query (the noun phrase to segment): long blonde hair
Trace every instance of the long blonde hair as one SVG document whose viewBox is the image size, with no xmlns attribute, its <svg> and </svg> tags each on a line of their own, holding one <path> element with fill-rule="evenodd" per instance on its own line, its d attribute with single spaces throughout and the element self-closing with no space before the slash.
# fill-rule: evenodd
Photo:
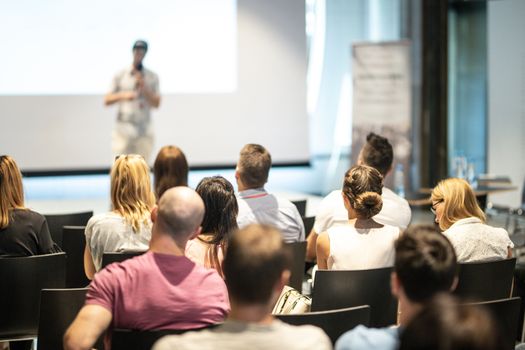
<svg viewBox="0 0 525 350">
<path fill-rule="evenodd" d="M 10 219 L 10 210 L 17 208 L 24 208 L 24 198 L 22 181 L 22 177 L 19 169 L 14 159 L 7 155 L 0 156 L 0 229 L 3 229 L 9 225 Z"/>
<path fill-rule="evenodd" d="M 439 202 L 443 202 L 443 213 L 439 220 L 439 225 L 442 230 L 446 230 L 456 222 L 462 219 L 470 217 L 478 217 L 482 222 L 486 221 L 485 215 L 479 205 L 472 189 L 469 184 L 465 180 L 457 178 L 451 178 L 440 181 L 433 190 L 431 196 L 432 203 Z"/>
<path fill-rule="evenodd" d="M 122 155 L 117 158 L 111 170 L 111 200 L 113 209 L 123 216 L 127 222 L 131 224 L 134 232 L 138 232 L 140 228 L 141 223 L 148 224 L 150 212 L 154 205 L 155 199 L 151 186 L 149 167 L 144 160 L 142 156 L 132 154 L 130 155 Z"/>
</svg>

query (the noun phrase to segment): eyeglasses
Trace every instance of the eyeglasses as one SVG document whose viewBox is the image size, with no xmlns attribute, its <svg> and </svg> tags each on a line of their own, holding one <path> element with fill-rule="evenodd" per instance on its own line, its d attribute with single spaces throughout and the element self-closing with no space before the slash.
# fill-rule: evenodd
<svg viewBox="0 0 525 350">
<path fill-rule="evenodd" d="M 440 203 L 444 201 L 442 200 L 441 200 L 437 201 L 438 202 L 432 204 L 430 210 L 435 216 L 436 214 L 436 210 L 435 206 Z"/>
</svg>

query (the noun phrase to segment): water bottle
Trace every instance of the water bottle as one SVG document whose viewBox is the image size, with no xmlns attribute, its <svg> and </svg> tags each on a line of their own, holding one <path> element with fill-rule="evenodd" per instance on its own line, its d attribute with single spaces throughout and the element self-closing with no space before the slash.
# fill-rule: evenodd
<svg viewBox="0 0 525 350">
<path fill-rule="evenodd" d="M 405 198 L 404 177 L 403 163 L 398 163 L 396 166 L 394 176 L 394 189 L 397 195 L 398 195 L 403 198 Z"/>
</svg>

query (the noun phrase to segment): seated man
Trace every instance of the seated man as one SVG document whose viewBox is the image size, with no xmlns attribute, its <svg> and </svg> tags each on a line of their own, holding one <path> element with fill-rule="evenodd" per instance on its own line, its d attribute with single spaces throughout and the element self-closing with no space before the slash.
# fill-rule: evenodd
<svg viewBox="0 0 525 350">
<path fill-rule="evenodd" d="M 395 243 L 395 255 L 394 270 L 391 277 L 391 288 L 392 294 L 399 299 L 399 321 L 401 326 L 405 326 L 434 296 L 441 292 L 448 292 L 454 288 L 457 282 L 457 273 L 458 267 L 454 250 L 451 244 L 445 236 L 439 233 L 433 226 L 422 225 L 409 227 L 405 232 Z M 359 326 L 354 329 L 342 335 L 336 343 L 336 350 L 376 349 L 393 350 L 398 348 L 400 327 L 374 329 Z"/>
<path fill-rule="evenodd" d="M 242 148 L 236 170 L 235 175 L 238 187 L 238 202 L 239 210 L 237 220 L 239 227 L 241 228 L 253 223 L 265 224 L 273 226 L 281 231 L 285 242 L 305 241 L 304 225 L 300 214 L 294 204 L 283 198 L 279 198 L 272 194 L 267 193 L 264 186 L 268 179 L 271 163 L 271 155 L 263 146 L 255 144 L 247 144 Z"/>
<path fill-rule="evenodd" d="M 319 206 L 312 231 L 308 238 L 307 253 L 307 261 L 315 261 L 316 255 L 316 242 L 318 235 L 326 231 L 332 226 L 348 222 L 348 213 L 344 205 L 343 198 L 341 194 L 341 190 L 335 190 L 326 196 L 322 201 Z M 391 172 L 393 159 L 393 148 L 387 139 L 371 132 L 367 137 L 367 141 L 359 153 L 357 165 L 368 165 L 378 170 L 384 178 Z M 386 187 L 382 187 L 382 192 L 383 206 L 379 214 L 373 217 L 374 221 L 387 225 L 398 227 L 402 230 L 405 230 L 409 224 L 411 219 L 411 210 L 407 201 Z"/>
<path fill-rule="evenodd" d="M 90 349 L 107 327 L 142 330 L 159 329 L 184 329 L 199 328 L 223 321 L 229 309 L 227 290 L 223 280 L 215 270 L 197 266 L 184 256 L 185 247 L 188 240 L 194 238 L 200 233 L 204 210 L 204 203 L 196 192 L 186 187 L 174 187 L 165 192 L 151 214 L 153 225 L 149 251 L 141 256 L 111 265 L 97 273 L 88 290 L 85 304 L 64 336 L 65 349 Z"/>
<path fill-rule="evenodd" d="M 234 234 L 227 251 L 223 266 L 232 308 L 229 318 L 221 325 L 213 329 L 162 338 L 154 345 L 153 350 L 230 349 L 285 349 L 289 350 L 310 349 L 322 350 L 331 348 L 330 340 L 322 330 L 313 326 L 291 326 L 274 318 L 271 313 L 281 291 L 288 281 L 290 274 L 288 267 L 290 263 L 289 251 L 285 248 L 280 233 L 270 226 L 251 225 Z"/>
</svg>

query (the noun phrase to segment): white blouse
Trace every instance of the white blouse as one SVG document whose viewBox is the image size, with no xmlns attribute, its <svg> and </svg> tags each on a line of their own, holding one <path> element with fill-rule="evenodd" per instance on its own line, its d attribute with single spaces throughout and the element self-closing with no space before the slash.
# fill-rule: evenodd
<svg viewBox="0 0 525 350">
<path fill-rule="evenodd" d="M 485 224 L 477 217 L 472 217 L 459 220 L 446 230 L 443 233 L 451 242 L 455 249 L 458 262 L 473 262 L 506 259 L 508 255 L 508 248 L 513 248 L 514 245 L 505 229 L 493 227 Z"/>
</svg>

